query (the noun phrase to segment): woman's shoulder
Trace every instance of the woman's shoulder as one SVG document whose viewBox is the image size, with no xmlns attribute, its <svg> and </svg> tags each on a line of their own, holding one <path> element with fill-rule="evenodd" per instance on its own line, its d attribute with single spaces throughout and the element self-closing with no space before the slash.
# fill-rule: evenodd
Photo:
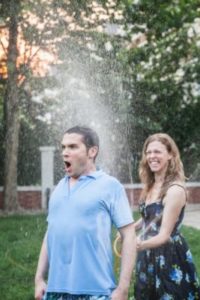
<svg viewBox="0 0 200 300">
<path fill-rule="evenodd" d="M 187 195 L 185 182 L 177 181 L 175 181 L 170 184 L 166 194 L 165 200 L 167 200 L 167 198 L 170 202 L 170 199 L 174 199 L 179 200 L 182 204 L 186 204 L 185 203 L 187 199 Z"/>
<path fill-rule="evenodd" d="M 170 183 L 168 189 L 168 191 L 180 192 L 181 193 L 186 193 L 186 185 L 184 181 L 174 181 Z"/>
</svg>

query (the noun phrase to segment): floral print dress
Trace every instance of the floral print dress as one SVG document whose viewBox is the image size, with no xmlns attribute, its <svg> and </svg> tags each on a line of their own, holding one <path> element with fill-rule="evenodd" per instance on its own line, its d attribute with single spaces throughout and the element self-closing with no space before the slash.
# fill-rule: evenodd
<svg viewBox="0 0 200 300">
<path fill-rule="evenodd" d="M 181 212 L 178 220 L 171 235 L 170 241 L 159 247 L 152 249 L 148 249 L 138 252 L 136 267 L 136 278 L 134 291 L 136 300 L 200 300 L 200 289 L 196 271 L 192 258 L 191 252 L 185 240 L 179 231 L 184 214 L 184 207 Z M 143 202 L 140 206 L 140 211 L 143 218 L 143 227 L 141 239 L 146 240 L 158 234 L 161 224 L 161 217 L 163 209 L 162 200 L 148 205 Z"/>
</svg>

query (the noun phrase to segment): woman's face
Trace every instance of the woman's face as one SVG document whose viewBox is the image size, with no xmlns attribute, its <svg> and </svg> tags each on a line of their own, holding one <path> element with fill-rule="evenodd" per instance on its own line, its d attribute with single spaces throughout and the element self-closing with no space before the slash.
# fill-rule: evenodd
<svg viewBox="0 0 200 300">
<path fill-rule="evenodd" d="M 152 172 L 159 174 L 165 173 L 167 169 L 169 161 L 172 157 L 169 153 L 165 145 L 158 141 L 154 141 L 150 143 L 149 143 L 146 150 L 145 154 L 146 156 L 147 162 Z"/>
</svg>

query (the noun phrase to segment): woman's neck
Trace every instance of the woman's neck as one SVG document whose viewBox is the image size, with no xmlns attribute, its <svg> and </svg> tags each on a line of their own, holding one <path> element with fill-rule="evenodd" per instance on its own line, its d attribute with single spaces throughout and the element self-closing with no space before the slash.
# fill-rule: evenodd
<svg viewBox="0 0 200 300">
<path fill-rule="evenodd" d="M 165 178 L 165 174 L 155 174 L 154 179 L 154 184 L 153 184 L 156 188 L 157 186 L 160 187 L 163 185 Z"/>
</svg>

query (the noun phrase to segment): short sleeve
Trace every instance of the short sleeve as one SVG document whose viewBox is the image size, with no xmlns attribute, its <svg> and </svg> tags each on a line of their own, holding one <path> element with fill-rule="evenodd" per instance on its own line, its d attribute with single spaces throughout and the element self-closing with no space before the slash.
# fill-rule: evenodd
<svg viewBox="0 0 200 300">
<path fill-rule="evenodd" d="M 111 206 L 111 216 L 113 224 L 118 228 L 125 226 L 132 223 L 134 221 L 132 212 L 130 206 L 124 187 L 120 184 L 115 189 L 114 197 Z"/>
</svg>

